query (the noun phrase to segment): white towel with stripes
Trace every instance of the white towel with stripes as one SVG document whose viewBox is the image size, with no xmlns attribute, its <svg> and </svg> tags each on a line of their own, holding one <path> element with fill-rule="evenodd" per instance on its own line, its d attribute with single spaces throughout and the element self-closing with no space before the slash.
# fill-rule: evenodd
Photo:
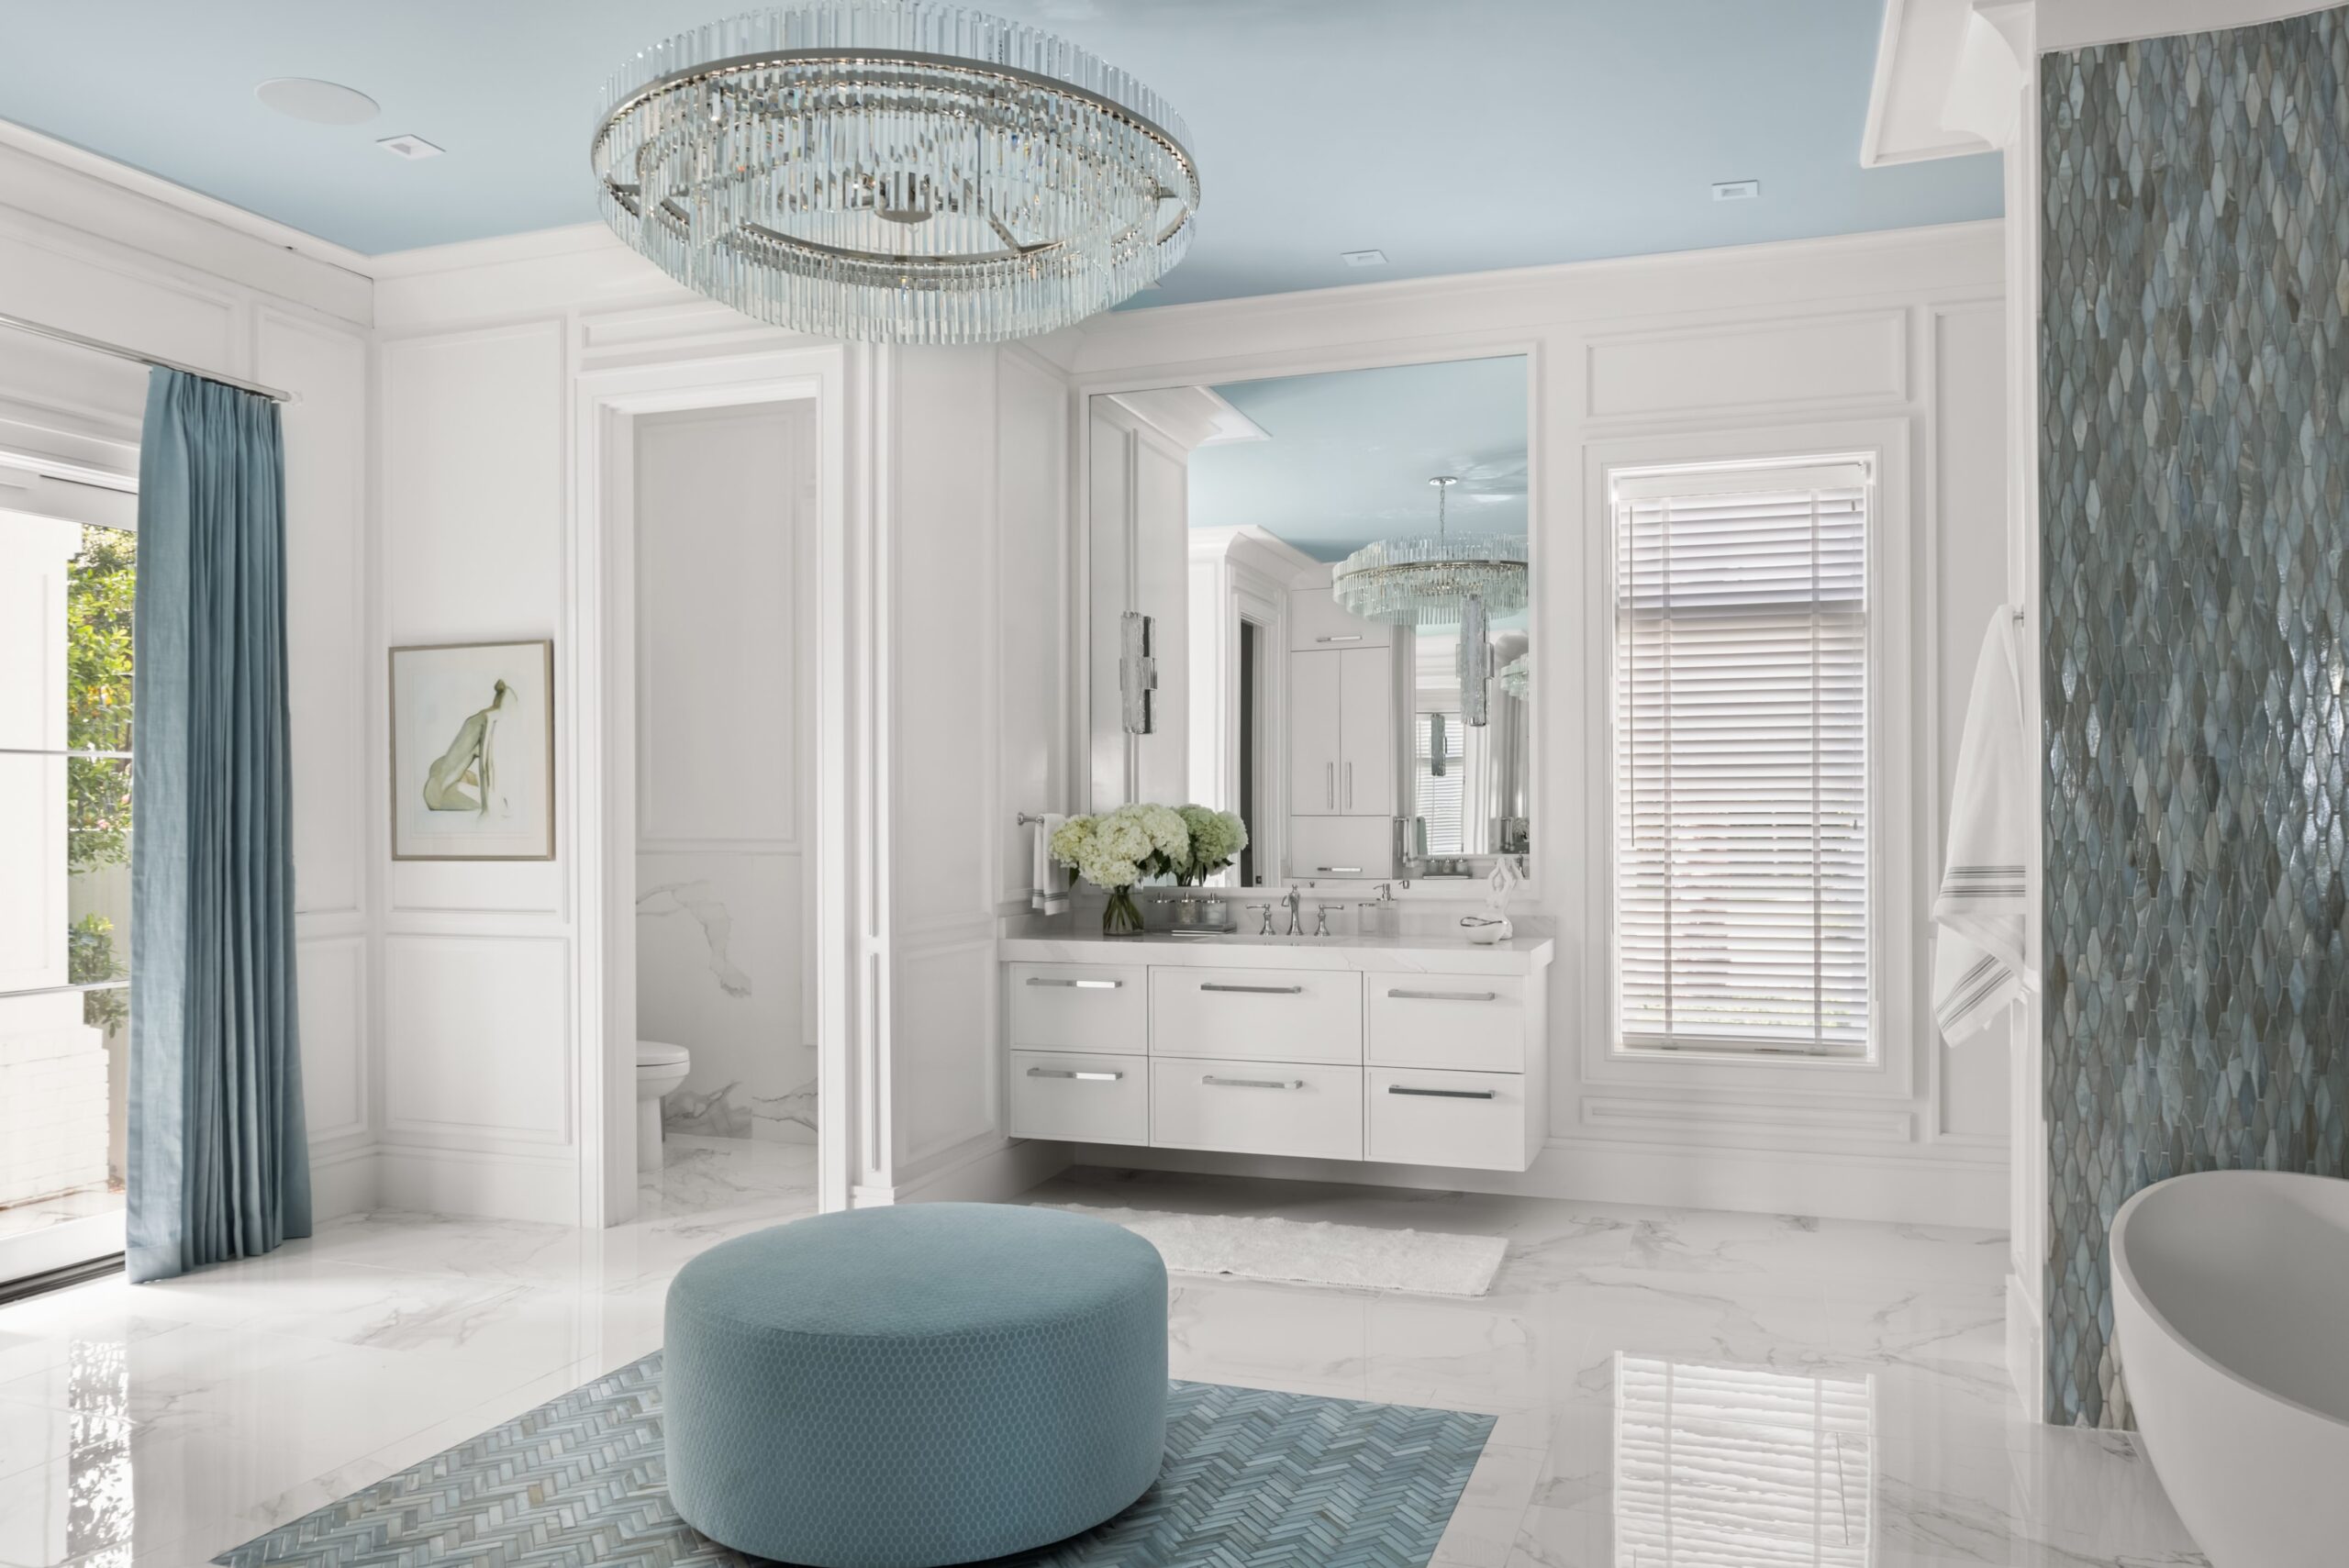
<svg viewBox="0 0 2349 1568">
<path fill-rule="evenodd" d="M 1932 908 L 1937 928 L 1932 984 L 1934 1019 L 1944 1040 L 1954 1045 L 1976 1036 L 2039 982 L 2025 962 L 2029 855 L 2037 832 L 2028 786 L 2032 752 L 2024 733 L 2020 629 L 2014 608 L 2002 606 L 1993 617 L 1976 668 L 1958 754 L 1944 873 Z"/>
<path fill-rule="evenodd" d="M 1066 820 L 1065 815 L 1046 812 L 1034 821 L 1031 846 L 1031 910 L 1041 915 L 1054 915 L 1066 912 L 1071 907 L 1071 881 L 1069 872 L 1053 860 L 1049 851 L 1051 838 Z"/>
</svg>

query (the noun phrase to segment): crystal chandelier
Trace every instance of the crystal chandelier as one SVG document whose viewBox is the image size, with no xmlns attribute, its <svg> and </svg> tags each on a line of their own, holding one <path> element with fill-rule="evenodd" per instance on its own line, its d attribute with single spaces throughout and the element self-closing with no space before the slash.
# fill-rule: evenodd
<svg viewBox="0 0 2349 1568">
<path fill-rule="evenodd" d="M 1333 572 L 1333 596 L 1341 609 L 1363 618 L 1421 628 L 1458 627 L 1464 722 L 1475 727 L 1486 723 L 1488 681 L 1491 675 L 1490 616 L 1520 610 L 1528 605 L 1527 541 L 1523 536 L 1448 534 L 1448 494 L 1459 476 L 1447 474 L 1430 478 L 1439 495 L 1438 528 L 1434 535 L 1374 542 L 1348 556 Z"/>
<path fill-rule="evenodd" d="M 943 343 L 989 341 L 1048 332 L 1105 309 L 1153 281 L 1182 259 L 1191 239 L 1200 184 L 1182 122 L 1155 93 L 1084 50 L 1036 28 L 930 0 L 817 0 L 707 25 L 640 53 L 608 82 L 591 150 L 603 215 L 623 239 L 683 284 L 762 320 L 809 334 L 868 341 Z"/>
</svg>

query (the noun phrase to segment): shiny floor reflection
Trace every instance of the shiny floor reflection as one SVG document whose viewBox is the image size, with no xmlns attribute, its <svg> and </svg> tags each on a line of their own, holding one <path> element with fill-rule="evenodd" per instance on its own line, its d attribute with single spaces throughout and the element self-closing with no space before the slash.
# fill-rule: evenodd
<svg viewBox="0 0 2349 1568">
<path fill-rule="evenodd" d="M 2020 1419 L 2002 1370 L 2002 1241 L 1983 1233 L 1376 1189 L 1077 1172 L 1037 1190 L 1034 1198 L 1506 1235 L 1511 1254 L 1491 1296 L 1458 1302 L 1182 1277 L 1170 1293 L 1171 1360 L 1179 1377 L 1487 1411 L 1499 1421 L 1435 1560 L 1447 1568 L 1937 1568 L 1985 1564 L 2043 1568 L 2179 1568 L 2200 1562 L 2127 1436 L 2053 1430 Z M 637 1223 L 607 1231 L 389 1214 L 338 1223 L 273 1256 L 138 1290 L 109 1281 L 0 1309 L 0 1564 L 193 1565 L 651 1350 L 669 1275 L 703 1247 L 812 1208 L 812 1190 L 765 1184 L 813 1176 L 812 1155 L 680 1140 Z"/>
<path fill-rule="evenodd" d="M 1616 1393 L 1614 1463 L 1616 1562 L 1620 1568 L 1865 1568 L 1870 1558 L 1874 1419 L 1872 1378 L 1810 1376 L 1618 1353 L 1613 1365 Z"/>
</svg>

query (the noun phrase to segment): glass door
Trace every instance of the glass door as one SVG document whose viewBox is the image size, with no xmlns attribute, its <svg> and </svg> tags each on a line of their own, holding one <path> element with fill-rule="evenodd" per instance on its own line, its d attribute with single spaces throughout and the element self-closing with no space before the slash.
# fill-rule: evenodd
<svg viewBox="0 0 2349 1568">
<path fill-rule="evenodd" d="M 132 622 L 137 535 L 125 529 L 0 508 L 0 1288 L 122 1251 L 130 970 L 131 718 L 135 674 Z"/>
</svg>

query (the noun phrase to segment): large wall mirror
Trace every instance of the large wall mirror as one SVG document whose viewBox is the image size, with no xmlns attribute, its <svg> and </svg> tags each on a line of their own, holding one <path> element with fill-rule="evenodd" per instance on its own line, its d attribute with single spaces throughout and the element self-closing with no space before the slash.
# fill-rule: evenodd
<svg viewBox="0 0 2349 1568">
<path fill-rule="evenodd" d="M 1223 881 L 1440 881 L 1484 876 L 1498 856 L 1526 857 L 1532 834 L 1527 360 L 1520 355 L 1095 395 L 1088 408 L 1088 577 L 1093 805 L 1193 802 L 1238 812 L 1251 827 L 1250 849 Z"/>
</svg>

